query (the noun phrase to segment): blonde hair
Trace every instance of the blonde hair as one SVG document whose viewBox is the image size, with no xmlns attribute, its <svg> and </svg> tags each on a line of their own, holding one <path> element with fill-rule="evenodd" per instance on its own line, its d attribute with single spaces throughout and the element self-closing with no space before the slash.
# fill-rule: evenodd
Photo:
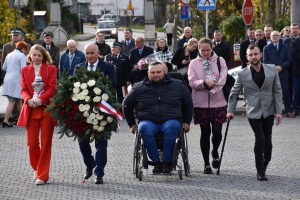
<svg viewBox="0 0 300 200">
<path fill-rule="evenodd" d="M 27 61 L 28 63 L 32 63 L 32 60 L 30 56 L 31 56 L 33 50 L 37 50 L 41 52 L 43 56 L 43 58 L 42 62 L 46 62 L 46 63 L 50 64 L 52 63 L 52 59 L 48 51 L 42 46 L 38 44 L 35 44 L 37 45 L 32 46 L 27 56 Z"/>
<path fill-rule="evenodd" d="M 192 38 L 188 40 L 189 41 L 184 43 L 184 47 L 189 46 L 187 45 L 192 45 L 196 43 L 197 45 L 198 41 L 196 38 Z"/>
</svg>

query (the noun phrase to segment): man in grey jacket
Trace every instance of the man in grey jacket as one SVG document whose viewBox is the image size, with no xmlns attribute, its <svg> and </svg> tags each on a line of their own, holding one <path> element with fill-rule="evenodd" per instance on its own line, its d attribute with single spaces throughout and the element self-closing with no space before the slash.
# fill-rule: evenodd
<svg viewBox="0 0 300 200">
<path fill-rule="evenodd" d="M 272 149 L 272 128 L 274 124 L 274 114 L 276 118 L 276 125 L 280 125 L 282 118 L 281 114 L 282 112 L 282 92 L 277 69 L 274 64 L 265 64 L 261 63 L 262 54 L 259 47 L 255 44 L 249 44 L 247 51 L 247 58 L 250 63 L 247 67 L 238 72 L 238 76 L 234 86 L 231 91 L 228 102 L 227 116 L 229 119 L 233 119 L 237 103 L 237 98 L 242 86 L 244 87 L 244 95 L 248 103 L 246 107 L 246 113 L 250 125 L 255 135 L 255 145 L 254 149 L 257 174 L 257 179 L 260 181 L 266 181 L 268 180 L 265 174 L 267 166 L 271 159 Z"/>
</svg>

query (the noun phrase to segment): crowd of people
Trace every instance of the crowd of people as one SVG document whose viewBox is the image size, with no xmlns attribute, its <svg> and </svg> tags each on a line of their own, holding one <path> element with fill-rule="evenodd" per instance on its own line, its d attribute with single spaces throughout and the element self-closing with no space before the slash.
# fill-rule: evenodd
<svg viewBox="0 0 300 200">
<path fill-rule="evenodd" d="M 34 171 L 34 180 L 36 185 L 44 185 L 49 178 L 52 138 L 56 123 L 44 110 L 50 103 L 50 98 L 54 97 L 57 79 L 63 72 L 71 76 L 75 74 L 78 67 L 83 66 L 89 71 L 98 69 L 108 76 L 116 90 L 119 102 L 123 104 L 123 112 L 132 133 L 140 133 L 150 158 L 154 163 L 153 173 L 170 173 L 171 169 L 170 162 L 175 139 L 181 129 L 188 132 L 193 117 L 195 125 L 200 125 L 200 147 L 204 163 L 204 174 L 213 174 L 212 168 L 218 168 L 220 163 L 219 156 L 219 147 L 222 140 L 222 125 L 229 119 L 233 119 L 239 93 L 244 87 L 244 97 L 248 121 L 255 134 L 255 157 L 257 172 L 257 179 L 261 181 L 267 181 L 266 170 L 271 159 L 272 149 L 272 128 L 275 116 L 277 126 L 281 122 L 282 102 L 283 97 L 286 117 L 294 118 L 299 114 L 300 94 L 300 49 L 299 24 L 294 24 L 286 27 L 280 32 L 267 25 L 264 30 L 248 28 L 247 33 L 248 38 L 241 43 L 240 56 L 242 63 L 242 69 L 238 73 L 238 77 L 227 102 L 222 90 L 226 82 L 228 64 L 232 56 L 230 45 L 223 38 L 221 31 L 215 30 L 213 34 L 213 39 L 205 38 L 198 40 L 192 36 L 193 32 L 191 27 L 184 27 L 183 36 L 177 43 L 177 51 L 173 53 L 170 47 L 172 43 L 172 23 L 168 22 L 164 27 L 168 39 L 158 38 L 154 49 L 145 45 L 145 39 L 139 36 L 133 39 L 132 30 L 128 28 L 124 29 L 124 40 L 120 42 L 116 41 L 110 46 L 105 41 L 105 33 L 101 31 L 96 33 L 95 42 L 86 45 L 83 52 L 76 48 L 77 43 L 73 40 L 67 40 L 67 50 L 60 55 L 60 48 L 53 43 L 53 33 L 49 31 L 43 33 L 44 41 L 42 45 L 31 45 L 26 43 L 23 29 L 11 28 L 12 42 L 4 45 L 2 57 L 3 69 L 6 73 L 4 80 L 2 95 L 7 97 L 9 102 L 7 108 L 5 118 L 2 123 L 2 127 L 14 127 L 9 122 L 9 118 L 12 113 L 16 125 L 25 126 L 30 163 Z M 84 175 L 85 180 L 89 178 L 95 173 L 95 184 L 103 184 L 104 169 L 107 162 L 107 140 L 100 140 L 95 142 L 96 154 L 94 159 L 89 140 L 80 140 L 79 145 L 86 168 Z M 164 156 L 160 161 L 154 139 L 156 133 L 161 131 L 164 135 Z M 141 63 L 146 57 L 154 53 L 159 53 L 156 62 L 150 63 L 148 68 L 144 69 Z M 36 96 L 32 82 L 43 83 L 44 90 Z M 173 71 L 181 74 L 183 82 L 170 78 Z M 127 95 L 127 88 L 131 84 L 132 88 Z M 210 165 L 210 152 L 213 160 Z"/>
</svg>

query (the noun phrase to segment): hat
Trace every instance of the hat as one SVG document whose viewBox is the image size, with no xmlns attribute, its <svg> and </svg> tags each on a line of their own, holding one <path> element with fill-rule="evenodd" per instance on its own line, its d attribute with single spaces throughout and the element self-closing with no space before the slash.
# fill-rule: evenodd
<svg viewBox="0 0 300 200">
<path fill-rule="evenodd" d="M 112 46 L 114 47 L 118 47 L 121 48 L 121 43 L 120 43 L 116 41 L 115 41 Z"/>
<path fill-rule="evenodd" d="M 12 35 L 22 34 L 20 35 L 24 36 L 25 34 L 25 32 L 20 28 L 14 28 L 16 27 L 10 29 Z"/>
<path fill-rule="evenodd" d="M 45 38 L 47 36 L 51 36 L 53 39 L 54 36 L 52 32 L 48 31 L 47 31 L 43 33 L 43 37 Z"/>
</svg>

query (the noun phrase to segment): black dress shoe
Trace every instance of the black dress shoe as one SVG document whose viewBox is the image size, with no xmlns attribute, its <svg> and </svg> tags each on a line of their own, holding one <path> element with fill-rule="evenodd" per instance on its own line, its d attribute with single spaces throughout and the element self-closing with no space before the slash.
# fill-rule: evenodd
<svg viewBox="0 0 300 200">
<path fill-rule="evenodd" d="M 262 181 L 267 181 L 268 179 L 265 175 L 264 173 L 258 173 L 257 176 L 257 180 Z"/>
<path fill-rule="evenodd" d="M 10 127 L 8 128 L 13 127 L 12 125 L 3 121 L 2 124 L 3 129 L 5 127 Z"/>
<path fill-rule="evenodd" d="M 162 172 L 162 168 L 161 163 L 159 160 L 158 162 L 154 162 L 154 166 L 153 173 L 161 173 Z"/>
<path fill-rule="evenodd" d="M 84 179 L 86 179 L 90 178 L 93 174 L 93 169 L 94 169 L 96 165 L 95 166 L 95 163 L 93 167 L 87 167 L 85 172 L 84 175 Z"/>
<path fill-rule="evenodd" d="M 162 165 L 162 172 L 165 173 L 171 173 L 171 167 L 169 162 L 163 162 Z"/>
<path fill-rule="evenodd" d="M 103 177 L 97 176 L 95 179 L 95 184 L 103 184 Z"/>
</svg>

